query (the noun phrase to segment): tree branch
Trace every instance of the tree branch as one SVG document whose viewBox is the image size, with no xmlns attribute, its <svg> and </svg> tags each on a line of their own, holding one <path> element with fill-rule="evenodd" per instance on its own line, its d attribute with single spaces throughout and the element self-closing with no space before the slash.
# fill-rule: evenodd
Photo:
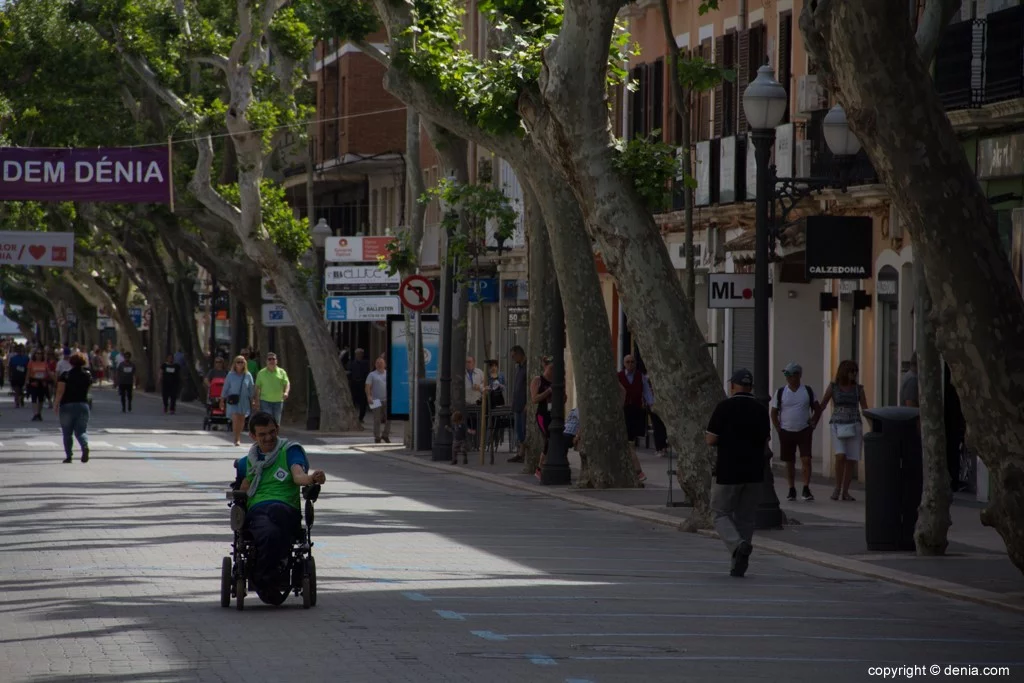
<svg viewBox="0 0 1024 683">
<path fill-rule="evenodd" d="M 928 0 L 918 26 L 915 38 L 922 61 L 928 66 L 932 63 L 943 33 L 961 6 L 961 0 Z"/>
<path fill-rule="evenodd" d="M 213 188 L 211 172 L 214 156 L 212 140 L 209 133 L 195 139 L 198 156 L 194 173 L 188 185 L 190 191 L 204 206 L 214 214 L 231 225 L 237 224 L 241 219 L 241 211 L 225 199 Z"/>
<path fill-rule="evenodd" d="M 206 56 L 200 56 L 190 57 L 190 61 L 200 64 L 204 64 L 215 67 L 222 71 L 226 75 L 230 67 L 228 59 L 221 55 L 208 55 Z"/>
<path fill-rule="evenodd" d="M 365 40 L 356 40 L 352 43 L 357 46 L 362 52 L 382 65 L 386 68 L 390 68 L 391 64 L 390 57 L 383 51 Z"/>
<path fill-rule="evenodd" d="M 247 0 L 237 0 L 236 6 L 239 24 L 239 33 L 231 47 L 228 57 L 228 61 L 232 67 L 236 67 L 240 65 L 247 49 L 254 38 L 253 31 L 252 12 L 251 3 Z"/>
</svg>

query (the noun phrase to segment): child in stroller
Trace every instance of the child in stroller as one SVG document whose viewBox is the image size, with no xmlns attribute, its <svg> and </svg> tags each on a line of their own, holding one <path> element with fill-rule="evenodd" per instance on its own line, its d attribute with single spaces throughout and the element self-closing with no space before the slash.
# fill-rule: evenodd
<svg viewBox="0 0 1024 683">
<path fill-rule="evenodd" d="M 210 382 L 206 407 L 206 413 L 203 424 L 203 430 L 208 431 L 216 428 L 217 425 L 229 425 L 229 419 L 227 418 L 225 409 L 221 407 L 220 400 L 223 390 L 225 380 L 222 378 L 214 378 Z"/>
</svg>

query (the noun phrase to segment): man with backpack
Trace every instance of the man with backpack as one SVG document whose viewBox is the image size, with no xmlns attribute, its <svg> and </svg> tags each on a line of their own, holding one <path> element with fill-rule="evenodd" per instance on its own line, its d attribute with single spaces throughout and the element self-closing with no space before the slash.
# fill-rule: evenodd
<svg viewBox="0 0 1024 683">
<path fill-rule="evenodd" d="M 795 457 L 798 448 L 800 454 L 803 483 L 802 501 L 813 501 L 814 497 L 809 488 L 812 465 L 812 434 L 821 408 L 810 386 L 801 384 L 802 368 L 798 363 L 789 363 L 783 371 L 788 383 L 776 391 L 772 401 L 770 414 L 772 422 L 779 436 L 781 462 L 785 463 L 789 488 L 787 500 L 796 501 L 795 476 Z"/>
</svg>

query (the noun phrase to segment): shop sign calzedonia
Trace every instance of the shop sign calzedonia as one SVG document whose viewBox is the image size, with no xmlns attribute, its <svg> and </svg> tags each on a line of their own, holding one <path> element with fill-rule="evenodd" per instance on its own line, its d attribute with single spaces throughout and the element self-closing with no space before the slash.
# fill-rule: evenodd
<svg viewBox="0 0 1024 683">
<path fill-rule="evenodd" d="M 873 223 L 871 217 L 859 216 L 808 216 L 806 220 L 806 244 L 805 251 L 807 279 L 867 279 L 872 277 L 872 245 Z"/>
</svg>

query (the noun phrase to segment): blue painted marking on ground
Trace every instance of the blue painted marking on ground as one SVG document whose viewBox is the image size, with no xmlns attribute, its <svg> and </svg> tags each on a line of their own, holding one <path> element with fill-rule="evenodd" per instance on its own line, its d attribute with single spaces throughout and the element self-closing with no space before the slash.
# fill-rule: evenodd
<svg viewBox="0 0 1024 683">
<path fill-rule="evenodd" d="M 444 619 L 464 621 L 464 617 L 459 613 L 454 611 L 446 610 L 434 610 L 436 614 Z"/>
<path fill-rule="evenodd" d="M 470 633 L 480 638 L 491 641 L 507 641 L 506 637 L 493 631 L 481 630 L 474 630 Z"/>
<path fill-rule="evenodd" d="M 532 664 L 543 666 L 554 666 L 558 663 L 552 658 L 542 654 L 531 654 L 526 656 Z"/>
<path fill-rule="evenodd" d="M 373 569 L 373 568 L 367 565 L 359 564 L 350 564 L 349 568 L 356 571 L 369 571 Z"/>
<path fill-rule="evenodd" d="M 415 592 L 403 592 L 402 595 L 408 599 L 413 601 L 422 602 L 428 602 L 433 600 L 433 599 L 421 593 Z"/>
</svg>

